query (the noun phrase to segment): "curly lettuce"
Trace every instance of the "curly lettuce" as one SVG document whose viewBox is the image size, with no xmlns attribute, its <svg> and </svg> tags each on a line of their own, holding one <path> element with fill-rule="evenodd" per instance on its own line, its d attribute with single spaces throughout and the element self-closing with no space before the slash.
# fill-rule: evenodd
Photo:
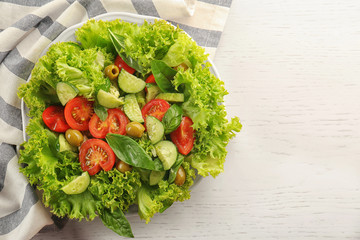
<svg viewBox="0 0 360 240">
<path fill-rule="evenodd" d="M 192 186 L 194 182 L 195 176 L 195 171 L 190 166 L 189 162 L 184 162 L 182 165 L 186 173 L 186 179 L 184 185 L 178 186 L 172 182 L 171 184 L 164 180 L 160 181 L 157 187 L 151 187 L 144 184 L 140 188 L 137 193 L 137 197 L 138 213 L 140 217 L 146 221 L 147 224 L 150 220 L 156 213 L 165 211 L 169 207 L 176 201 L 182 201 L 186 200 L 190 198 L 190 186 Z"/>
<path fill-rule="evenodd" d="M 112 21 L 90 20 L 77 30 L 75 34 L 77 39 L 81 44 L 85 48 L 101 47 L 112 53 L 116 52 L 108 33 L 108 28 L 112 32 L 122 37 L 123 40 L 122 45 L 123 47 L 120 52 L 136 60 L 143 70 L 143 76 L 151 72 L 151 61 L 155 59 L 161 60 L 168 52 L 170 48 L 177 40 L 179 38 L 188 40 L 190 37 L 181 37 L 186 34 L 179 28 L 175 28 L 167 22 L 163 20 L 155 20 L 154 24 L 146 21 L 141 25 L 125 22 L 119 19 Z"/>
<path fill-rule="evenodd" d="M 91 184 L 88 189 L 97 199 L 99 199 L 104 206 L 112 211 L 119 209 L 126 211 L 129 207 L 131 205 L 135 203 L 136 193 L 138 189 L 141 185 L 140 179 L 140 175 L 135 171 L 130 171 L 123 173 L 120 172 L 116 169 L 109 171 L 101 171 L 92 179 Z"/>
<path fill-rule="evenodd" d="M 173 82 L 176 88 L 183 87 L 186 101 L 182 104 L 183 112 L 192 119 L 194 128 L 196 132 L 196 139 L 190 157 L 192 166 L 198 170 L 198 174 L 204 176 L 211 175 L 215 177 L 223 171 L 225 159 L 227 152 L 226 147 L 230 139 L 235 136 L 235 132 L 241 131 L 241 125 L 237 116 L 228 121 L 226 117 L 227 115 L 223 101 L 224 96 L 228 94 L 224 87 L 224 83 L 213 75 L 210 71 L 210 62 L 204 65 L 198 64 L 187 70 L 180 69 Z"/>
<path fill-rule="evenodd" d="M 52 104 L 58 104 L 59 100 L 56 94 L 56 86 L 58 82 L 67 82 L 75 86 L 79 91 L 79 95 L 89 98 L 94 98 L 95 94 L 101 89 L 106 91 L 110 91 L 111 84 L 109 79 L 103 75 L 104 66 L 111 64 L 114 59 L 114 55 L 105 51 L 104 49 L 96 47 L 88 49 L 83 49 L 79 44 L 72 42 L 62 42 L 53 44 L 49 49 L 46 55 L 40 58 L 32 71 L 30 80 L 28 83 L 21 85 L 18 91 L 18 96 L 23 99 L 30 110 L 29 117 L 39 117 L 46 107 Z"/>
</svg>

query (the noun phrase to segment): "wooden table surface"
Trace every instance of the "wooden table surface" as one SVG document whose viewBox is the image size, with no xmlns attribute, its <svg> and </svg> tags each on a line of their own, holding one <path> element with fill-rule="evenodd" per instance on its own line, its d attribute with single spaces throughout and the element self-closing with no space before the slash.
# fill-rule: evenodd
<svg viewBox="0 0 360 240">
<path fill-rule="evenodd" d="M 206 177 L 192 192 L 192 198 L 185 202 L 175 204 L 165 212 L 155 216 L 148 225 L 136 215 L 128 217 L 136 238 L 145 239 L 346 239 L 360 239 L 360 2 L 356 0 L 307 0 L 295 1 L 273 0 L 233 0 L 228 20 L 214 61 L 229 92 L 226 101 L 228 116 L 240 116 L 243 126 L 242 132 L 228 145 L 228 154 L 224 173 L 215 179 Z M 123 239 L 105 227 L 98 219 L 91 222 L 69 222 L 62 231 L 37 234 L 34 239 L 39 240 L 70 239 L 83 240 Z"/>
</svg>

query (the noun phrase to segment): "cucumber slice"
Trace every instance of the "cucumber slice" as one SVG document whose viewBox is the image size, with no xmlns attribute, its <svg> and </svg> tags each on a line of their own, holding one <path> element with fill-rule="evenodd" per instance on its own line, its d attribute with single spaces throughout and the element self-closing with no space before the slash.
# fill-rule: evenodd
<svg viewBox="0 0 360 240">
<path fill-rule="evenodd" d="M 149 178 L 149 185 L 152 186 L 153 186 L 157 184 L 162 180 L 165 175 L 166 171 L 151 171 Z"/>
<path fill-rule="evenodd" d="M 161 141 L 155 145 L 155 147 L 157 154 L 159 158 L 163 164 L 164 170 L 166 170 L 170 169 L 173 164 L 175 163 L 178 154 L 176 146 L 170 141 L 164 140 L 165 141 Z"/>
<path fill-rule="evenodd" d="M 158 99 L 162 99 L 169 102 L 184 102 L 184 94 L 182 93 L 160 93 L 155 97 Z"/>
<path fill-rule="evenodd" d="M 136 98 L 140 108 L 144 107 L 144 106 L 146 103 L 145 94 L 145 90 L 144 90 L 142 91 L 141 91 L 137 93 L 136 94 Z"/>
<path fill-rule="evenodd" d="M 77 177 L 72 181 L 63 187 L 61 189 L 67 194 L 79 194 L 85 191 L 90 183 L 90 177 L 88 173 L 89 172 L 83 172 L 82 175 L 81 175 Z"/>
<path fill-rule="evenodd" d="M 121 71 L 118 78 L 118 84 L 119 86 L 124 92 L 129 93 L 136 93 L 142 91 L 145 87 L 146 84 L 145 81 L 129 73 L 125 70 L 121 70 Z"/>
<path fill-rule="evenodd" d="M 144 122 L 141 112 L 140 108 L 136 99 L 136 95 L 134 94 L 128 94 L 125 96 L 124 111 L 125 113 L 131 121 L 139 122 L 140 123 Z"/>
<path fill-rule="evenodd" d="M 162 92 L 158 86 L 153 84 L 148 84 L 147 86 L 146 103 L 154 99 L 155 99 L 155 98 L 158 94 Z"/>
<path fill-rule="evenodd" d="M 148 133 L 149 138 L 152 144 L 155 144 L 162 140 L 164 135 L 164 127 L 162 123 L 156 118 L 152 116 L 148 115 L 146 118 L 146 129 Z"/>
<path fill-rule="evenodd" d="M 124 104 L 124 98 L 119 98 L 112 94 L 101 89 L 100 89 L 97 95 L 97 99 L 99 104 L 107 108 L 116 108 Z"/>
<path fill-rule="evenodd" d="M 57 142 L 56 147 L 59 152 L 66 151 L 71 151 L 75 152 L 77 151 L 77 147 L 70 145 L 68 141 L 66 139 L 64 135 L 65 134 L 59 134 L 59 136 Z"/>
<path fill-rule="evenodd" d="M 58 97 L 60 101 L 63 106 L 66 105 L 67 102 L 76 97 L 79 92 L 79 91 L 76 87 L 69 83 L 63 82 L 58 82 L 56 86 L 56 92 Z"/>
</svg>

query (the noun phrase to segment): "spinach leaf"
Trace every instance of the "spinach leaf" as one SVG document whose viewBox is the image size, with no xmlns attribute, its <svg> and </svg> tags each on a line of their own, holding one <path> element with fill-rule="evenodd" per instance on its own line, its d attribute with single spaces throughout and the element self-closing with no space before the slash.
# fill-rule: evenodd
<svg viewBox="0 0 360 240">
<path fill-rule="evenodd" d="M 164 126 L 165 132 L 165 134 L 168 134 L 176 130 L 180 124 L 182 119 L 183 111 L 181 107 L 175 104 L 173 104 L 167 111 L 164 116 L 162 122 Z"/>
<path fill-rule="evenodd" d="M 159 171 L 162 169 L 158 169 L 163 166 L 161 166 L 153 160 L 137 142 L 129 137 L 117 134 L 108 133 L 106 137 L 107 142 L 114 152 L 117 157 L 121 160 L 134 167 L 138 167 L 146 169 Z"/>
<path fill-rule="evenodd" d="M 171 81 L 174 77 L 176 75 L 177 71 L 167 65 L 167 64 L 160 60 L 153 60 L 151 63 L 151 69 L 153 74 L 155 78 L 155 80 L 159 88 L 164 92 L 175 92 L 175 89 Z"/>
<path fill-rule="evenodd" d="M 177 160 L 176 161 L 173 166 L 169 169 L 169 174 L 168 181 L 169 183 L 173 183 L 175 180 L 177 172 L 179 168 L 183 162 L 184 160 L 184 156 L 182 154 L 178 154 Z"/>
<path fill-rule="evenodd" d="M 103 106 L 96 102 L 95 101 L 94 107 L 94 111 L 98 117 L 99 117 L 101 121 L 105 121 L 107 119 L 108 115 L 107 109 Z"/>
<path fill-rule="evenodd" d="M 116 51 L 119 55 L 125 62 L 128 65 L 133 68 L 137 71 L 141 73 L 144 73 L 144 68 L 134 59 L 120 50 L 125 48 L 125 40 L 126 38 L 122 36 L 112 32 L 109 28 L 108 30 L 110 37 L 111 40 L 114 46 Z"/>
<path fill-rule="evenodd" d="M 115 211 L 111 212 L 109 209 L 105 208 L 99 215 L 100 218 L 105 226 L 112 230 L 121 236 L 129 237 L 133 238 L 134 236 L 131 229 L 130 223 L 129 223 L 121 209 L 117 208 Z"/>
</svg>

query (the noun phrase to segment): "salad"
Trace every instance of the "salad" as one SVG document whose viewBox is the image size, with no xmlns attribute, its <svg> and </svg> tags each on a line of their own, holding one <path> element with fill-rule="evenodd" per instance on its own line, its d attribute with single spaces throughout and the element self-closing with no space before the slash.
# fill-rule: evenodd
<svg viewBox="0 0 360 240">
<path fill-rule="evenodd" d="M 29 123 L 26 129 L 29 140 L 23 144 L 19 160 L 21 167 L 20 171 L 42 192 L 43 202 L 56 216 L 92 220 L 98 216 L 106 226 L 122 236 L 133 237 L 131 227 L 124 214 L 132 204 L 138 205 L 138 215 L 148 223 L 155 213 L 163 212 L 176 201 L 183 201 L 190 198 L 190 188 L 197 177 L 216 176 L 222 172 L 227 151 L 226 146 L 231 138 L 242 128 L 237 116 L 227 121 L 223 98 L 227 93 L 222 82 L 210 72 L 210 66 L 203 48 L 199 47 L 186 33 L 163 20 L 157 20 L 153 23 L 145 22 L 141 25 L 126 22 L 119 19 L 114 21 L 90 20 L 75 32 L 77 42 L 63 42 L 52 44 L 46 54 L 39 59 L 32 72 L 30 80 L 19 88 L 18 94 L 24 101 L 29 109 Z"/>
</svg>

